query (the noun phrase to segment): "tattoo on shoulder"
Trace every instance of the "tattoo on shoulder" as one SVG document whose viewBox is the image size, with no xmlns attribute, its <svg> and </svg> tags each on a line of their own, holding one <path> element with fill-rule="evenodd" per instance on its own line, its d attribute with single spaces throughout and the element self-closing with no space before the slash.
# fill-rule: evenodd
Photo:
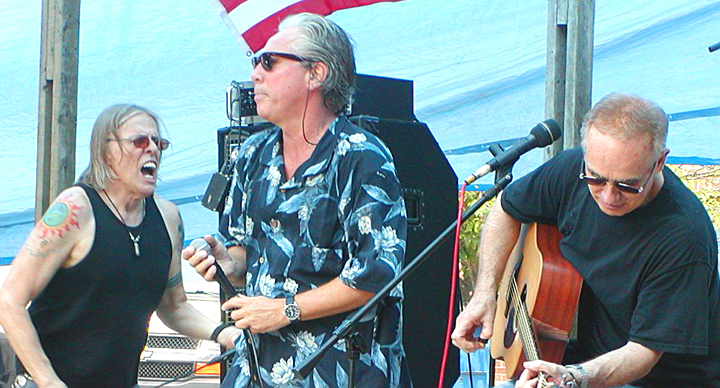
<svg viewBox="0 0 720 388">
<path fill-rule="evenodd" d="M 76 211 L 84 208 L 72 202 L 69 197 L 62 197 L 55 201 L 48 209 L 42 218 L 38 225 L 41 230 L 41 238 L 43 239 L 49 235 L 63 237 L 63 231 L 68 232 L 72 226 L 80 230 L 80 226 L 77 220 L 78 215 Z"/>
<path fill-rule="evenodd" d="M 179 284 L 182 280 L 182 273 L 181 271 L 177 271 L 179 272 L 173 276 L 169 279 L 167 284 L 167 288 L 171 288 Z"/>
</svg>

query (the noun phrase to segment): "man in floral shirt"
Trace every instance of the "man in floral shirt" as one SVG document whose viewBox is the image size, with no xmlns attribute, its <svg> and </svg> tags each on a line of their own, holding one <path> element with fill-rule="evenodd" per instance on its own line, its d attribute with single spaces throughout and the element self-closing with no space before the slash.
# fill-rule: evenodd
<svg viewBox="0 0 720 388">
<path fill-rule="evenodd" d="M 309 357 L 350 313 L 365 303 L 401 270 L 406 246 L 406 214 L 400 186 L 389 150 L 378 138 L 354 125 L 340 114 L 352 94 L 355 72 L 353 49 L 346 33 L 332 22 L 317 15 L 301 14 L 287 17 L 259 55 L 253 59 L 255 92 L 258 114 L 278 126 L 251 136 L 242 145 L 236 164 L 221 231 L 227 240 L 225 247 L 210 236 L 205 236 L 213 251 L 209 258 L 202 252 L 187 251 L 190 263 L 207 279 L 212 279 L 216 272 L 211 263 L 216 260 L 235 284 L 245 282 L 247 296 L 231 298 L 222 309 L 236 309 L 230 314 L 238 328 L 250 328 L 259 366 L 255 367 L 252 352 L 243 336 L 236 342 L 237 353 L 222 387 L 262 386 L 252 378 L 259 378 L 264 386 L 283 387 L 344 387 L 348 385 L 348 361 L 343 340 L 327 352 L 313 371 L 302 381 L 294 381 L 292 369 Z M 355 384 L 359 387 L 408 387 L 412 386 L 402 343 L 402 289 L 399 285 L 383 302 L 356 327 L 369 349 L 356 364 Z"/>
</svg>

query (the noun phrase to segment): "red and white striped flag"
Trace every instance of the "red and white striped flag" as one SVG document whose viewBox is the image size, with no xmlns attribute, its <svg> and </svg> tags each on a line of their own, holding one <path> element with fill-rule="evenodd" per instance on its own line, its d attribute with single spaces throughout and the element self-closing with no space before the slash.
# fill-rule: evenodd
<svg viewBox="0 0 720 388">
<path fill-rule="evenodd" d="M 401 0 L 210 0 L 218 11 L 222 19 L 242 47 L 248 51 L 255 52 L 262 48 L 270 37 L 277 31 L 277 26 L 286 16 L 303 12 L 309 12 L 326 16 L 338 10 L 368 5 L 381 2 L 393 2 Z"/>
</svg>

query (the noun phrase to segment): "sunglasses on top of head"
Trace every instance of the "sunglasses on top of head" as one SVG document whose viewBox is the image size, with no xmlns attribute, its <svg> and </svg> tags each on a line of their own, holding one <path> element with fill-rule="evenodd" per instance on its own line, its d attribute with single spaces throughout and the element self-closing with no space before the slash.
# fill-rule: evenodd
<svg viewBox="0 0 720 388">
<path fill-rule="evenodd" d="M 141 149 L 147 148 L 150 144 L 150 139 L 155 143 L 159 150 L 163 151 L 167 149 L 170 144 L 169 140 L 155 136 L 143 135 L 139 135 L 131 138 L 126 138 L 108 139 L 108 141 L 128 141 L 132 142 L 135 147 Z"/>
<path fill-rule="evenodd" d="M 585 161 L 583 160 L 579 177 L 580 180 L 584 181 L 588 184 L 594 186 L 603 186 L 609 183 L 613 184 L 617 190 L 631 194 L 638 194 L 643 192 L 645 187 L 651 179 L 654 170 L 657 164 L 657 161 L 653 164 L 648 177 L 641 186 L 637 186 L 626 183 L 625 182 L 608 180 L 608 179 L 585 174 L 586 168 Z"/>
<path fill-rule="evenodd" d="M 273 65 L 276 63 L 274 57 L 279 57 L 299 62 L 313 62 L 310 60 L 294 54 L 288 53 L 268 51 L 260 54 L 252 58 L 251 59 L 251 64 L 254 70 L 260 63 L 265 71 L 272 71 Z"/>
</svg>

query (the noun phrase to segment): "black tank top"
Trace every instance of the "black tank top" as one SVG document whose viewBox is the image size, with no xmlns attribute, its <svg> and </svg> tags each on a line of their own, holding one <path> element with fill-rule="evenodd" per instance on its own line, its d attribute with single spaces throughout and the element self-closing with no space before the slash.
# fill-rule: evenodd
<svg viewBox="0 0 720 388">
<path fill-rule="evenodd" d="M 82 261 L 70 268 L 61 268 L 43 291 L 31 304 L 29 312 L 43 348 L 60 378 L 71 388 L 99 387 L 128 388 L 136 384 L 139 358 L 146 342 L 149 319 L 152 313 L 158 306 L 166 287 L 171 256 L 171 242 L 163 219 L 153 198 L 147 198 L 140 242 L 141 257 L 137 257 L 125 226 L 115 216 L 102 200 L 96 190 L 81 184 L 90 200 L 95 220 L 95 238 L 89 253 Z M 139 227 L 132 231 L 137 236 Z"/>
</svg>

